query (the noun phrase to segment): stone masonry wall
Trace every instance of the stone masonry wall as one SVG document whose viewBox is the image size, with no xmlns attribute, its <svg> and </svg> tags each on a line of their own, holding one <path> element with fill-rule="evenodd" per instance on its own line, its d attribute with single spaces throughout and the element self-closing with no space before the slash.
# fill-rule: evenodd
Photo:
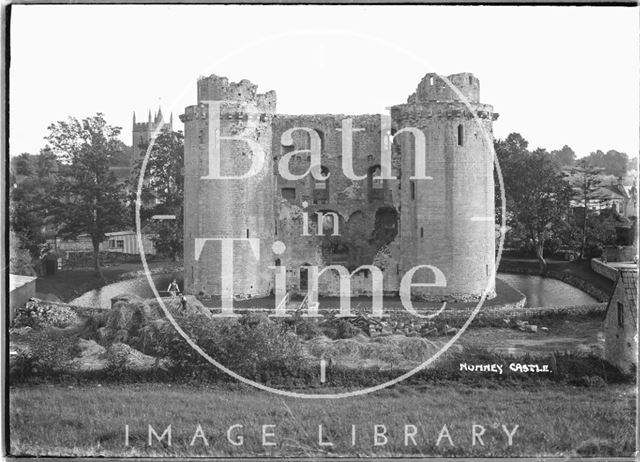
<svg viewBox="0 0 640 462">
<path fill-rule="evenodd" d="M 393 128 L 396 132 L 407 127 L 415 127 L 421 130 L 426 139 L 426 172 L 432 179 L 409 179 L 414 174 L 415 142 L 413 135 L 405 133 L 397 135 L 402 159 L 401 200 L 401 242 L 402 254 L 401 273 L 414 266 L 428 264 L 438 267 L 447 278 L 447 286 L 442 288 L 417 288 L 414 294 L 429 299 L 477 299 L 486 289 L 493 296 L 495 283 L 492 279 L 495 264 L 494 185 L 493 178 L 492 121 L 497 117 L 491 106 L 478 103 L 479 91 L 477 79 L 468 73 L 448 77 L 452 82 L 460 82 L 460 90 L 469 100 L 465 103 L 435 75 L 429 73 L 418 86 L 416 93 L 409 97 L 409 103 L 392 107 Z M 434 282 L 434 277 L 424 270 L 414 280 L 425 283 Z"/>
<path fill-rule="evenodd" d="M 253 237 L 260 239 L 260 259 L 256 260 L 245 242 L 234 246 L 234 293 L 240 297 L 269 295 L 274 286 L 273 264 L 286 266 L 288 292 L 306 294 L 305 266 L 343 265 L 351 272 L 362 265 L 375 265 L 383 271 L 385 294 L 398 293 L 401 277 L 414 265 L 435 265 L 444 272 L 448 287 L 414 289 L 413 296 L 437 300 L 479 298 L 487 287 L 492 295 L 495 245 L 492 138 L 492 121 L 497 117 L 491 106 L 479 103 L 479 82 L 472 74 L 464 73 L 447 77 L 469 101 L 469 106 L 460 101 L 460 95 L 442 82 L 436 74 L 427 74 L 407 103 L 392 107 L 391 120 L 379 115 L 275 115 L 275 93 L 258 94 L 256 85 L 244 79 L 236 84 L 216 75 L 198 80 L 198 105 L 188 107 L 180 118 L 185 124 L 185 286 L 188 293 L 220 294 L 220 244 L 206 243 L 199 261 L 195 260 L 194 239 L 210 237 Z M 256 176 L 241 180 L 203 180 L 209 169 L 209 133 L 207 100 L 233 102 L 222 106 L 220 135 L 252 137 L 266 152 L 265 166 Z M 292 133 L 293 144 L 283 142 L 282 133 L 297 126 L 316 130 L 320 138 L 323 174 L 330 174 L 324 182 L 309 175 L 297 181 L 286 180 L 277 168 L 285 154 L 309 148 L 309 135 L 301 129 Z M 221 141 L 222 175 L 247 171 L 253 158 L 245 143 Z M 415 143 L 410 134 L 399 134 L 390 145 L 389 136 L 406 127 L 417 127 L 426 137 L 427 173 L 433 180 L 413 180 Z M 344 175 L 342 120 L 352 119 L 353 172 L 363 178 L 355 181 Z M 352 295 L 371 295 L 371 272 L 361 271 L 351 277 Z M 323 273 L 319 282 L 320 295 L 338 295 L 340 287 L 336 271 Z M 292 174 L 302 174 L 309 168 L 309 153 L 296 153 L 290 164 Z M 384 153 L 391 149 L 391 173 L 396 179 L 374 179 L 381 174 Z M 258 107 L 258 117 L 248 117 L 241 104 L 249 102 Z M 413 282 L 430 282 L 433 277 L 423 270 L 415 274 Z M 273 241 L 283 241 L 287 249 L 277 256 L 272 250 Z M 309 220 L 309 236 L 304 235 L 303 220 L 305 213 Z M 333 235 L 333 219 L 337 217 L 339 232 Z M 318 221 L 316 212 L 322 212 L 326 219 Z"/>
<path fill-rule="evenodd" d="M 268 296 L 273 287 L 272 271 L 267 267 L 272 264 L 271 247 L 274 240 L 274 222 L 271 142 L 272 138 L 271 121 L 276 102 L 275 93 L 257 94 L 257 86 L 246 80 L 232 84 L 225 78 L 213 75 L 198 81 L 198 105 L 188 107 L 181 119 L 185 124 L 185 285 L 187 293 L 218 295 L 221 291 L 221 271 L 233 271 L 235 294 L 244 297 Z M 209 106 L 203 101 L 228 101 L 220 107 L 220 136 L 249 138 L 260 145 L 264 151 L 264 166 L 257 174 L 245 179 L 205 179 L 209 171 Z M 224 176 L 240 176 L 248 172 L 256 154 L 245 141 L 220 139 L 220 173 Z M 233 268 L 221 268 L 221 244 L 217 242 L 205 243 L 199 261 L 195 259 L 195 238 L 260 238 L 260 254 L 257 260 L 248 242 L 235 242 Z"/>
</svg>

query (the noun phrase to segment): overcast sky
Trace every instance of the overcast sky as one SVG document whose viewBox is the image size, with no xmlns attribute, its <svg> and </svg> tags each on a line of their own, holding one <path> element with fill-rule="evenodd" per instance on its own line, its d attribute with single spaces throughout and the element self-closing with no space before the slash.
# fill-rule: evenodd
<svg viewBox="0 0 640 462">
<path fill-rule="evenodd" d="M 404 103 L 427 71 L 442 74 L 473 72 L 481 81 L 481 102 L 492 104 L 501 117 L 493 124 L 496 138 L 517 131 L 535 148 L 557 149 L 568 143 L 580 157 L 596 149 L 625 151 L 632 157 L 638 154 L 639 61 L 638 8 L 589 7 L 267 6 L 248 6 L 14 5 L 11 20 L 10 107 L 10 151 L 13 156 L 23 152 L 37 153 L 43 146 L 48 124 L 70 116 L 83 117 L 103 111 L 109 123 L 123 127 L 122 140 L 131 145 L 132 111 L 142 120 L 161 103 L 164 114 L 174 113 L 174 128 L 183 129 L 177 115 L 196 101 L 196 79 L 214 73 L 235 80 L 246 78 L 258 84 L 260 91 L 276 90 L 279 113 L 380 113 L 393 104 Z"/>
</svg>

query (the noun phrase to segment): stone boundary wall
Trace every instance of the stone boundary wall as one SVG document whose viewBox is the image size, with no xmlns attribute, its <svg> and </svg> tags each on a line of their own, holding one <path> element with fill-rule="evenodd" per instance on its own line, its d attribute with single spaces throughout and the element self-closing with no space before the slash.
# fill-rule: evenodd
<svg viewBox="0 0 640 462">
<path fill-rule="evenodd" d="M 581 316 L 600 314 L 605 315 L 607 304 L 603 303 L 547 308 L 543 307 L 533 308 L 524 307 L 526 298 L 517 302 L 500 307 L 481 308 L 474 320 L 502 320 L 508 318 L 509 320 L 534 318 L 535 317 L 560 315 Z M 443 322 L 460 321 L 464 322 L 469 317 L 471 310 L 453 310 L 449 311 L 445 309 L 442 313 L 430 320 Z M 383 317 L 374 319 L 409 319 L 417 321 L 429 321 L 429 319 L 417 318 L 404 310 L 396 310 L 385 313 Z M 235 312 L 239 314 L 258 313 L 273 314 L 273 309 L 261 308 L 236 308 Z M 321 314 L 338 314 L 337 310 L 321 310 Z M 427 312 L 422 310 L 419 314 L 433 314 L 437 310 L 431 310 Z"/>
<path fill-rule="evenodd" d="M 67 251 L 63 264 L 65 268 L 76 268 L 93 267 L 93 251 Z M 139 253 L 132 254 L 128 254 L 117 252 L 100 251 L 100 261 L 102 266 L 104 266 L 115 263 L 138 263 L 142 261 Z M 147 261 L 153 261 L 156 257 L 155 255 L 147 254 L 146 257 Z"/>
<path fill-rule="evenodd" d="M 573 274 L 561 271 L 548 270 L 546 276 L 562 281 L 583 291 L 590 295 L 600 302 L 609 302 L 610 294 L 596 287 L 590 283 Z M 515 262 L 501 261 L 499 271 L 503 273 L 520 274 L 534 275 L 539 276 L 539 272 L 537 268 L 531 268 L 519 266 L 519 262 Z"/>
<path fill-rule="evenodd" d="M 633 261 L 634 257 L 638 254 L 638 248 L 632 245 L 630 246 L 605 246 L 603 249 L 603 254 L 607 259 L 609 261 L 616 262 Z"/>
<path fill-rule="evenodd" d="M 610 266 L 598 259 L 594 258 L 590 261 L 591 268 L 593 271 L 601 275 L 606 278 L 615 282 L 618 276 L 618 270 Z"/>
<path fill-rule="evenodd" d="M 603 303 L 585 305 L 567 306 L 550 308 L 542 307 L 532 308 L 524 307 L 526 299 L 517 303 L 503 306 L 499 308 L 487 309 L 482 308 L 478 314 L 474 319 L 491 320 L 498 320 L 507 318 L 511 320 L 518 319 L 526 319 L 535 317 L 561 315 L 577 315 L 581 316 L 588 315 L 595 313 L 605 313 L 607 304 Z M 440 321 L 455 320 L 465 320 L 469 315 L 469 311 L 460 310 L 452 311 L 447 313 L 446 309 L 441 315 L 435 318 Z"/>
</svg>

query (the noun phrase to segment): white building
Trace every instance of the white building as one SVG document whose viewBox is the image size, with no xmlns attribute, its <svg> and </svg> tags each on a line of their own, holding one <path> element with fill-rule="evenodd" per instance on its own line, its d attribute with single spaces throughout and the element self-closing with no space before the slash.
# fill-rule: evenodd
<svg viewBox="0 0 640 462">
<path fill-rule="evenodd" d="M 136 232 L 131 230 L 105 233 L 107 239 L 100 244 L 99 251 L 129 254 L 139 254 L 138 240 Z M 91 239 L 88 234 L 83 234 L 78 236 L 76 240 L 64 240 L 57 236 L 51 244 L 55 249 L 66 252 L 93 252 L 93 247 Z M 148 255 L 155 255 L 156 251 L 153 242 L 148 234 L 143 234 L 142 237 L 144 252 Z"/>
</svg>

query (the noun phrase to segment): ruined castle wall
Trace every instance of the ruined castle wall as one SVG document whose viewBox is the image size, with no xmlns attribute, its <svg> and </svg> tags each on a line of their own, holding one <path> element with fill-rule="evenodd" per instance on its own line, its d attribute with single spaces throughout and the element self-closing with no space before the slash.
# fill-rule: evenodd
<svg viewBox="0 0 640 462">
<path fill-rule="evenodd" d="M 275 115 L 275 93 L 258 94 L 256 86 L 245 80 L 235 84 L 215 75 L 198 81 L 198 105 L 189 107 L 181 118 L 185 123 L 185 286 L 188 293 L 220 294 L 220 244 L 208 242 L 199 261 L 195 261 L 194 239 L 212 237 L 260 238 L 260 260 L 256 260 L 247 243 L 235 243 L 234 292 L 240 296 L 264 296 L 273 289 L 274 273 L 268 266 L 285 265 L 288 292 L 306 294 L 303 266 L 344 265 L 350 272 L 362 265 L 374 265 L 383 269 L 385 293 L 397 293 L 403 274 L 416 265 L 434 265 L 444 272 L 448 285 L 443 288 L 414 288 L 413 295 L 431 300 L 478 298 L 488 286 L 492 290 L 495 255 L 494 199 L 492 133 L 493 107 L 479 103 L 479 82 L 471 73 L 448 76 L 459 91 L 453 91 L 434 74 L 427 74 L 407 103 L 392 107 L 391 124 L 395 133 L 406 127 L 417 127 L 426 137 L 426 168 L 431 180 L 413 180 L 415 144 L 412 134 L 397 134 L 391 147 L 393 180 L 374 181 L 388 133 L 382 133 L 380 115 Z M 266 155 L 265 165 L 258 175 L 242 180 L 203 180 L 208 171 L 209 130 L 207 100 L 235 102 L 222 105 L 221 135 L 250 137 L 262 146 Z M 316 130 L 321 138 L 322 168 L 331 176 L 325 182 L 308 175 L 298 180 L 288 180 L 279 175 L 278 164 L 287 153 L 310 148 L 309 135 L 302 130 L 294 132 L 292 145 L 283 144 L 282 133 L 297 126 Z M 222 140 L 222 175 L 239 174 L 250 169 L 252 152 L 244 142 Z M 341 121 L 348 118 L 353 119 L 352 149 L 354 173 L 364 178 L 355 181 L 344 175 Z M 364 270 L 351 278 L 351 294 L 371 294 L 371 274 Z M 331 271 L 320 278 L 319 290 L 322 295 L 339 295 L 338 273 Z M 310 166 L 310 153 L 296 153 L 289 166 L 293 174 L 303 174 Z M 317 223 L 316 212 L 338 214 L 339 234 L 333 237 L 332 219 Z M 253 102 L 259 115 L 252 117 L 237 102 Z M 414 282 L 432 282 L 434 277 L 423 270 L 417 273 Z M 283 254 L 275 255 L 271 244 L 278 239 L 287 246 Z M 303 235 L 303 215 L 309 216 L 309 236 Z M 468 99 L 469 107 L 461 101 L 459 92 Z M 324 235 L 317 236 L 318 227 L 324 229 Z"/>
<path fill-rule="evenodd" d="M 181 118 L 185 124 L 185 287 L 187 293 L 216 295 L 221 293 L 221 270 L 230 271 L 229 267 L 221 269 L 221 244 L 214 241 L 205 244 L 200 259 L 195 261 L 195 238 L 260 238 L 260 258 L 256 259 L 247 241 L 234 244 L 234 294 L 240 297 L 266 296 L 272 291 L 272 271 L 267 267 L 273 264 L 271 248 L 275 232 L 271 144 L 271 118 L 275 108 L 275 93 L 258 94 L 256 86 L 245 80 L 232 84 L 225 78 L 212 76 L 198 80 L 198 105 L 186 108 L 185 113 Z M 254 139 L 262 148 L 265 155 L 264 166 L 256 175 L 243 179 L 203 179 L 209 172 L 209 143 L 210 129 L 208 121 L 209 107 L 202 101 L 231 101 L 221 106 L 220 135 Z M 222 176 L 241 175 L 249 171 L 255 154 L 245 141 L 222 139 L 220 147 L 220 163 Z M 244 103 L 252 103 L 257 112 L 250 110 Z"/>
<path fill-rule="evenodd" d="M 380 216 L 385 211 L 389 214 L 398 213 L 393 211 L 393 194 L 389 184 L 372 184 L 373 169 L 380 164 L 381 142 L 380 115 L 349 116 L 345 115 L 319 115 L 295 116 L 277 115 L 273 125 L 273 154 L 279 161 L 284 154 L 292 150 L 309 149 L 308 134 L 303 131 L 293 132 L 294 146 L 284 146 L 281 141 L 283 132 L 294 127 L 307 127 L 317 131 L 322 141 L 322 165 L 330 175 L 327 182 L 318 182 L 310 175 L 301 180 L 295 181 L 286 180 L 274 169 L 276 181 L 276 208 L 279 212 L 278 219 L 278 238 L 287 244 L 287 251 L 280 257 L 283 265 L 287 265 L 288 288 L 294 292 L 305 293 L 304 285 L 300 280 L 300 270 L 303 265 L 317 265 L 320 269 L 331 264 L 341 264 L 351 271 L 361 265 L 379 263 L 386 258 L 384 245 L 385 237 L 381 231 L 376 232 L 376 212 L 382 209 L 377 218 L 380 229 Z M 348 118 L 353 119 L 353 128 L 365 131 L 354 131 L 352 136 L 353 170 L 356 175 L 365 176 L 362 180 L 354 181 L 345 175 L 342 164 L 342 140 L 341 121 Z M 316 236 L 317 226 L 315 212 L 336 212 L 339 216 L 339 236 L 332 236 L 333 228 L 327 222 L 324 236 Z M 339 280 L 336 272 L 322 274 L 319 283 L 320 292 L 329 295 L 339 295 Z M 354 295 L 371 293 L 371 278 L 365 271 L 352 276 L 351 291 Z M 301 174 L 310 167 L 309 154 L 300 153 L 290 163 L 292 173 Z M 385 271 L 394 268 L 389 278 L 385 273 L 385 290 L 391 292 L 397 289 L 395 265 L 388 263 Z M 309 218 L 311 236 L 303 236 L 302 214 L 306 212 Z M 320 190 L 317 183 L 324 183 Z"/>
</svg>

